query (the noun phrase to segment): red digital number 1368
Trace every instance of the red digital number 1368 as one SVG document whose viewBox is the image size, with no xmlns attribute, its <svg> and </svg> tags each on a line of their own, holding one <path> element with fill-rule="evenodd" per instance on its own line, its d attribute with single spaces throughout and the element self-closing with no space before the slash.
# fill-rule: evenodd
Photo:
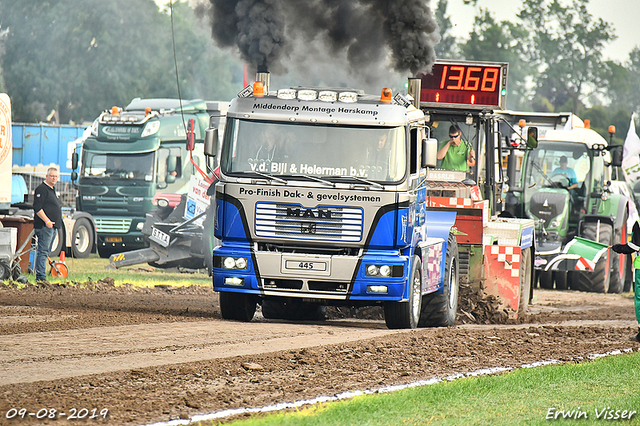
<svg viewBox="0 0 640 426">
<path fill-rule="evenodd" d="M 440 89 L 475 91 L 494 92 L 496 88 L 499 76 L 499 68 L 484 68 L 480 67 L 452 66 L 444 66 L 441 79 Z M 482 76 L 480 77 L 480 72 Z"/>
</svg>

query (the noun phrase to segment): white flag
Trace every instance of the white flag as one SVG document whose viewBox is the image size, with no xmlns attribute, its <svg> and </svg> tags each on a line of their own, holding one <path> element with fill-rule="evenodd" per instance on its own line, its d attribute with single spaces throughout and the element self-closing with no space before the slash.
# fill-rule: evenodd
<svg viewBox="0 0 640 426">
<path fill-rule="evenodd" d="M 625 174 L 627 182 L 632 183 L 640 179 L 640 139 L 637 134 L 635 129 L 634 114 L 631 118 L 629 129 L 624 143 L 623 152 L 622 168 Z"/>
</svg>

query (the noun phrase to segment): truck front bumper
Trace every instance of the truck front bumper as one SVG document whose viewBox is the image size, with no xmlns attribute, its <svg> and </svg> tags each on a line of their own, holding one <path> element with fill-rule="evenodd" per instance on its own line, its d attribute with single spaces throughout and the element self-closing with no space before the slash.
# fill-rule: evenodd
<svg viewBox="0 0 640 426">
<path fill-rule="evenodd" d="M 290 297 L 302 298 L 310 300 L 339 301 L 353 300 L 374 303 L 384 301 L 397 301 L 404 300 L 405 287 L 407 279 L 408 257 L 401 255 L 399 251 L 370 251 L 361 256 L 326 255 L 252 251 L 248 248 L 220 246 L 215 249 L 213 260 L 213 280 L 214 290 L 247 293 L 261 296 Z"/>
</svg>

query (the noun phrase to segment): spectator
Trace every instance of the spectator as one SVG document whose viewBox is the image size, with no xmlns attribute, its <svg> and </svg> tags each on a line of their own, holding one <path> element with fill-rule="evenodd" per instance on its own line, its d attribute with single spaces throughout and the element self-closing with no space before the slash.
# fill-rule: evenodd
<svg viewBox="0 0 640 426">
<path fill-rule="evenodd" d="M 36 282 L 46 281 L 46 262 L 51 252 L 52 246 L 57 229 L 61 227 L 62 217 L 61 209 L 62 204 L 56 194 L 54 187 L 59 178 L 59 174 L 56 168 L 52 167 L 47 170 L 47 174 L 44 182 L 37 187 L 34 193 L 34 224 L 35 234 L 37 238 L 37 247 L 35 267 L 36 277 Z"/>
<path fill-rule="evenodd" d="M 630 254 L 638 252 L 640 249 L 640 227 L 637 221 L 633 227 L 631 241 L 625 244 L 616 244 L 610 247 L 612 250 L 618 253 L 625 254 Z M 640 326 L 640 255 L 636 255 L 634 262 L 635 273 L 634 282 L 634 294 L 635 292 L 634 301 L 636 319 Z M 637 335 L 631 337 L 632 341 L 640 342 L 640 327 Z"/>
</svg>

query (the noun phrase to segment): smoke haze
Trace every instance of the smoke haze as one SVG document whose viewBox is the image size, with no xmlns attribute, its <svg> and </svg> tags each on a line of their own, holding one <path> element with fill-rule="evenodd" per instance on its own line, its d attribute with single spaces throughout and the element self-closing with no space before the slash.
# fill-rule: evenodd
<svg viewBox="0 0 640 426">
<path fill-rule="evenodd" d="M 242 58 L 252 71 L 270 71 L 274 76 L 281 75 L 297 79 L 296 83 L 375 87 L 379 82 L 400 81 L 411 75 L 429 70 L 435 59 L 434 47 L 440 40 L 439 30 L 427 0 L 209 0 L 210 4 L 199 6 L 198 11 L 208 14 L 211 23 L 213 40 L 221 47 L 237 48 Z"/>
</svg>

